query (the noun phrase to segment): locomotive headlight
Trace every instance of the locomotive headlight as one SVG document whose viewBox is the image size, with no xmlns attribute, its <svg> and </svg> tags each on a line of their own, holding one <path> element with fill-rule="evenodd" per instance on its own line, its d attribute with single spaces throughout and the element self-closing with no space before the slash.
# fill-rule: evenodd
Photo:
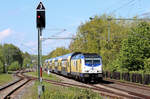
<svg viewBox="0 0 150 99">
<path fill-rule="evenodd" d="M 102 72 L 100 71 L 102 70 L 97 70 L 98 73 Z"/>
<path fill-rule="evenodd" d="M 85 74 L 84 77 L 89 77 L 89 75 L 87 74 Z"/>
<path fill-rule="evenodd" d="M 89 72 L 89 70 L 85 70 L 85 72 Z"/>
</svg>

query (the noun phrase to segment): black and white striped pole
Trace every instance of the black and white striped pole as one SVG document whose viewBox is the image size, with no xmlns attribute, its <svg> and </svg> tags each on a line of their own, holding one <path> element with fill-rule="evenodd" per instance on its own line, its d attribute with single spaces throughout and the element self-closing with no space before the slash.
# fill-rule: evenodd
<svg viewBox="0 0 150 99">
<path fill-rule="evenodd" d="M 42 55 L 42 31 L 45 27 L 45 8 L 43 4 L 42 3 L 41 1 L 37 7 L 36 12 L 36 24 L 38 31 L 38 77 L 40 84 L 38 87 L 38 91 L 39 99 L 44 90 L 44 86 L 42 86 L 42 63 L 41 59 Z"/>
</svg>

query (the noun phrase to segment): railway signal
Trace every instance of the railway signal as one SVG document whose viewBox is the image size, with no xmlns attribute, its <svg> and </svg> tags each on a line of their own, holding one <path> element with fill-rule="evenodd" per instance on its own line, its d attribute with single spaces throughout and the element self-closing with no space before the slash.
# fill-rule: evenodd
<svg viewBox="0 0 150 99">
<path fill-rule="evenodd" d="M 41 3 L 43 2 L 40 2 L 36 9 L 36 26 L 38 30 L 38 78 L 40 82 L 40 84 L 38 87 L 38 91 L 39 99 L 44 90 L 41 90 L 45 88 L 44 87 L 42 84 L 41 86 L 42 82 L 42 63 L 41 59 L 42 53 L 42 38 L 41 40 L 42 36 L 42 31 L 44 27 L 45 29 L 45 8 L 43 4 Z"/>
<path fill-rule="evenodd" d="M 37 28 L 45 28 L 45 8 L 43 4 L 41 3 L 43 2 L 40 2 L 37 8 L 37 13 L 36 18 L 37 24 Z"/>
</svg>

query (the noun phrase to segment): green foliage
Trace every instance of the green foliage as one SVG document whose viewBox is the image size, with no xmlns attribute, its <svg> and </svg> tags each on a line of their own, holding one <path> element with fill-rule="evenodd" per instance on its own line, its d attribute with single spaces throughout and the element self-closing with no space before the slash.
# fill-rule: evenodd
<svg viewBox="0 0 150 99">
<path fill-rule="evenodd" d="M 4 66 L 3 68 L 4 63 L 4 59 L 2 46 L 0 44 L 0 73 L 3 72 Z"/>
<path fill-rule="evenodd" d="M 100 95 L 97 93 L 93 92 L 89 89 L 83 89 L 75 87 L 68 87 L 56 86 L 49 83 L 44 82 L 42 83 L 45 87 L 45 91 L 42 95 L 41 99 L 101 99 Z M 39 84 L 37 81 L 34 86 L 30 89 L 29 88 L 30 92 L 25 94 L 23 97 L 23 99 L 37 99 L 38 95 L 37 97 L 37 87 Z M 61 80 L 61 79 L 57 77 L 53 74 L 48 75 L 45 73 L 43 73 L 43 79 L 47 79 L 56 81 L 60 82 Z M 37 72 L 29 72 L 28 75 L 37 76 Z"/>
<path fill-rule="evenodd" d="M 86 24 L 81 24 L 78 29 L 77 35 L 75 40 L 71 42 L 73 43 L 70 44 L 70 50 L 73 52 L 83 52 L 88 53 L 86 52 L 91 53 L 100 53 L 101 46 L 100 45 L 100 41 L 102 37 L 103 39 L 102 35 L 103 31 L 104 33 L 106 28 L 107 28 L 106 25 L 106 16 L 103 16 L 99 18 L 98 17 L 97 15 L 92 21 L 88 21 L 84 23 Z"/>
<path fill-rule="evenodd" d="M 19 63 L 16 61 L 12 63 L 11 64 L 8 68 L 8 70 L 13 71 L 15 71 L 19 69 Z"/>
<path fill-rule="evenodd" d="M 25 52 L 24 54 L 23 52 L 23 59 L 24 57 L 23 64 L 23 68 L 29 68 L 33 66 L 32 60 L 36 59 L 32 57 L 29 53 Z"/>
<path fill-rule="evenodd" d="M 5 62 L 4 64 L 8 65 L 7 66 L 11 65 L 14 61 L 18 61 L 18 62 L 20 66 L 21 67 L 22 67 L 23 61 L 22 53 L 19 48 L 15 46 L 12 44 L 4 44 L 3 47 L 3 54 Z"/>
<path fill-rule="evenodd" d="M 88 21 L 83 24 L 80 25 L 78 29 L 77 36 L 76 34 L 76 39 L 71 42 L 70 47 L 69 47 L 72 52 L 76 52 L 76 51 L 88 53 L 97 53 L 101 55 L 103 60 L 103 64 L 104 70 L 111 69 L 113 70 L 112 66 L 112 62 L 116 59 L 119 53 L 121 47 L 121 43 L 123 39 L 127 37 L 127 32 L 128 32 L 130 27 L 131 27 L 130 23 L 123 21 L 119 21 L 113 20 L 109 21 L 106 19 L 110 18 L 110 16 L 104 15 L 101 16 L 94 16 L 96 17 L 89 21 Z M 110 24 L 110 41 L 108 41 L 108 28 Z M 115 67 L 114 67 L 115 69 L 117 68 Z"/>
<path fill-rule="evenodd" d="M 19 48 L 11 44 L 4 44 L 3 48 L 4 58 L 7 64 L 9 65 L 14 61 L 18 61 L 21 66 L 23 61 L 22 54 L 22 53 Z"/>
<path fill-rule="evenodd" d="M 0 74 L 0 86 L 4 85 L 8 83 L 11 83 L 9 82 L 13 80 L 13 78 L 11 74 Z"/>
<path fill-rule="evenodd" d="M 22 53 L 22 52 L 19 48 L 12 44 L 6 44 L 2 45 L 4 46 L 0 45 L 0 72 L 2 72 L 2 70 L 5 74 L 6 70 L 5 66 L 9 67 L 10 70 L 15 70 L 19 68 L 22 68 L 24 58 L 25 59 L 31 60 L 30 59 L 30 55 L 26 52 L 27 53 Z M 31 64 L 31 61 L 30 62 Z M 27 65 L 27 62 L 26 63 Z"/>
<path fill-rule="evenodd" d="M 71 41 L 69 48 L 70 52 L 75 52 L 94 53 L 98 53 L 102 58 L 104 70 L 113 71 L 118 71 L 123 72 L 121 71 L 128 72 L 135 71 L 146 72 L 150 72 L 149 57 L 150 59 L 150 24 L 146 22 L 138 21 L 134 20 L 130 21 L 120 20 L 112 20 L 116 18 L 112 16 L 103 15 L 101 16 L 96 16 L 88 21 L 85 21 L 87 22 L 81 24 L 78 28 L 76 36 L 76 39 Z M 62 55 L 61 50 L 63 49 L 58 48 L 49 54 L 45 59 Z M 110 30 L 110 38 L 108 34 L 108 33 Z"/>
<path fill-rule="evenodd" d="M 3 64 L 1 60 L 0 61 L 0 73 L 3 72 Z"/>
<path fill-rule="evenodd" d="M 27 57 L 25 59 L 24 57 L 23 66 L 25 68 L 29 68 L 29 67 L 31 64 L 31 59 Z"/>
<path fill-rule="evenodd" d="M 43 84 L 45 87 L 45 91 L 42 95 L 40 99 L 101 99 L 101 95 L 100 97 L 99 93 L 96 93 L 88 89 L 84 89 L 75 87 L 68 87 L 56 86 L 49 83 L 43 82 Z M 36 99 L 38 98 L 37 91 L 38 90 L 37 87 L 39 84 L 37 81 L 34 86 L 33 85 L 32 89 L 30 88 L 31 91 L 30 92 L 25 94 L 22 98 L 25 99 Z"/>
<path fill-rule="evenodd" d="M 64 48 L 65 47 L 59 47 L 61 48 L 57 48 L 51 52 L 51 53 L 46 56 L 43 56 L 43 60 L 50 58 L 64 55 L 70 53 L 70 51 L 69 50 Z"/>
<path fill-rule="evenodd" d="M 125 68 L 129 70 L 127 71 L 135 71 L 144 70 L 145 68 L 145 71 L 148 65 L 149 67 L 147 58 L 149 58 L 150 56 L 150 35 L 149 33 L 150 29 L 150 25 L 145 22 L 143 22 L 141 23 L 136 27 L 132 29 L 133 30 L 128 33 L 130 34 L 126 40 L 125 38 L 122 42 L 122 47 L 120 51 L 120 56 L 118 57 L 119 61 L 118 63 L 122 69 Z M 146 65 L 144 68 L 144 64 Z"/>
<path fill-rule="evenodd" d="M 144 60 L 144 69 L 145 71 L 143 72 L 148 73 L 150 73 L 150 58 L 148 58 Z"/>
<path fill-rule="evenodd" d="M 57 76 L 52 74 L 48 75 L 47 73 L 43 72 L 42 74 L 42 78 L 45 79 L 47 79 L 57 81 L 61 81 L 61 79 L 60 79 L 57 77 L 55 77 Z M 28 72 L 28 74 L 32 76 L 37 77 L 38 73 L 39 72 Z"/>
</svg>

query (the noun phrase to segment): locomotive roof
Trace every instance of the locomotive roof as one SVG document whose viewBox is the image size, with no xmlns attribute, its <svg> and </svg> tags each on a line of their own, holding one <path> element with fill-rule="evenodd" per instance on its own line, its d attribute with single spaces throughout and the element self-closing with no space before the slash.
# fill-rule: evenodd
<svg viewBox="0 0 150 99">
<path fill-rule="evenodd" d="M 80 53 L 82 54 L 75 55 L 73 58 L 73 59 L 84 58 L 100 58 L 102 57 L 95 53 Z"/>
<path fill-rule="evenodd" d="M 82 53 L 80 52 L 76 52 L 68 54 L 61 56 L 61 57 L 63 60 L 68 59 L 70 58 L 68 57 L 74 57 L 72 56 Z"/>
<path fill-rule="evenodd" d="M 74 52 L 72 53 L 71 53 L 61 56 L 53 58 L 48 59 L 48 61 L 56 60 L 54 61 L 56 61 L 60 59 L 65 60 L 66 60 L 73 57 L 73 56 L 77 56 L 79 59 L 78 55 L 80 54 L 81 57 L 81 55 L 86 57 L 91 56 L 95 56 L 100 57 L 98 54 L 94 53 L 84 53 L 78 52 Z M 46 60 L 45 59 L 45 61 L 46 61 Z"/>
<path fill-rule="evenodd" d="M 66 60 L 70 58 L 68 57 L 72 57 L 77 54 L 80 54 L 82 52 L 75 52 L 71 53 L 61 56 L 53 58 L 48 59 L 49 61 L 54 60 L 60 60 L 58 59 Z M 45 59 L 45 61 L 46 61 L 46 60 Z"/>
</svg>

